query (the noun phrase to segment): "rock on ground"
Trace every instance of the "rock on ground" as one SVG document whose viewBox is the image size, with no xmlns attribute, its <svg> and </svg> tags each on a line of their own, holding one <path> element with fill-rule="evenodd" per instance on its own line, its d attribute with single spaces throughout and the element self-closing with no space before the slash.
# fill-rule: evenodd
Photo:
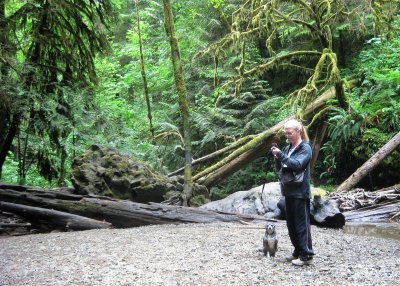
<svg viewBox="0 0 400 286">
<path fill-rule="evenodd" d="M 343 233 L 343 230 L 323 229 L 312 226 L 313 241 L 316 254 L 314 260 L 316 265 L 305 267 L 296 267 L 284 261 L 284 257 L 291 253 L 291 247 L 284 222 L 277 222 L 277 230 L 279 242 L 278 251 L 275 258 L 264 257 L 258 250 L 261 246 L 264 229 L 257 225 L 245 225 L 229 223 L 206 224 L 158 225 L 126 229 L 96 230 L 77 232 L 40 234 L 15 237 L 0 237 L 0 286 L 47 285 L 51 286 L 66 285 L 110 286 L 117 285 L 205 285 L 209 286 L 234 285 L 397 285 L 400 278 L 400 243 L 396 240 L 357 236 Z"/>
<path fill-rule="evenodd" d="M 184 188 L 184 181 L 183 176 L 167 177 L 156 171 L 147 164 L 134 157 L 123 154 L 117 149 L 110 146 L 92 145 L 85 153 L 73 159 L 71 169 L 71 180 L 74 186 L 75 192 L 82 195 L 93 194 L 131 200 L 137 202 L 143 203 L 152 202 L 159 202 L 170 199 L 171 196 L 177 196 Z M 195 195 L 200 195 L 207 196 L 208 194 L 206 187 L 193 183 L 193 191 Z"/>
<path fill-rule="evenodd" d="M 251 189 L 247 191 L 239 191 L 231 194 L 225 198 L 220 200 L 210 202 L 199 207 L 199 208 L 222 212 L 261 215 L 268 219 L 285 219 L 285 202 L 282 196 L 279 182 L 271 182 Z M 345 223 L 345 217 L 339 210 L 337 201 L 326 198 L 320 198 L 324 192 L 322 189 L 311 187 L 311 191 L 313 195 L 311 202 L 311 224 L 323 227 L 342 228 Z"/>
</svg>

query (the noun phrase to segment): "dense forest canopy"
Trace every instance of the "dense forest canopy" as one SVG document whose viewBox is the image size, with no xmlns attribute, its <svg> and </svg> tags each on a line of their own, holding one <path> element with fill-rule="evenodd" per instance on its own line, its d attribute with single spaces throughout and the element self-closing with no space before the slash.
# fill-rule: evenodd
<svg viewBox="0 0 400 286">
<path fill-rule="evenodd" d="M 195 160 L 269 128 L 294 113 L 301 119 L 303 109 L 327 89 L 334 87 L 337 96 L 307 125 L 310 138 L 321 142 L 320 153 L 313 167 L 312 182 L 317 185 L 336 185 L 344 180 L 396 134 L 400 129 L 400 1 L 282 0 L 174 0 L 172 4 L 176 37 L 179 43 L 180 59 L 189 101 L 191 150 Z M 169 42 L 164 23 L 163 1 L 87 0 L 49 0 L 8 1 L 0 0 L 0 179 L 5 182 L 44 186 L 70 186 L 69 173 L 72 159 L 94 144 L 113 146 L 150 164 L 157 171 L 167 174 L 185 165 L 185 148 L 182 115 L 179 105 Z M 271 159 L 266 154 L 210 190 L 214 198 L 277 179 Z M 400 154 L 398 150 L 389 155 L 361 184 L 370 189 L 399 183 Z M 197 173 L 213 163 L 208 161 L 193 165 L 193 174 Z"/>
</svg>

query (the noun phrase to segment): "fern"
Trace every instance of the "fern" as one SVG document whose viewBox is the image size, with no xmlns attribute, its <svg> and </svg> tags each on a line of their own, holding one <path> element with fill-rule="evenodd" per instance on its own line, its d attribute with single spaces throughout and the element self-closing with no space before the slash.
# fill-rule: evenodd
<svg viewBox="0 0 400 286">
<path fill-rule="evenodd" d="M 333 108 L 331 114 L 328 121 L 329 127 L 329 135 L 332 140 L 342 141 L 347 142 L 352 139 L 356 137 L 360 134 L 361 128 L 363 123 L 359 121 L 360 117 L 361 119 L 365 116 L 359 116 L 353 112 L 354 113 L 350 113 L 340 108 Z"/>
</svg>

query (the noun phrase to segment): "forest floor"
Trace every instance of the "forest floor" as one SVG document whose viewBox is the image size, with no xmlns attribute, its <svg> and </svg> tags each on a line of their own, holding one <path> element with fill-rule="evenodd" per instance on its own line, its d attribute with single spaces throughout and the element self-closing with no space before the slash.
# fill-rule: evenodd
<svg viewBox="0 0 400 286">
<path fill-rule="evenodd" d="M 262 247 L 263 227 L 257 225 L 253 226 L 230 223 L 206 224 L 158 225 L 126 229 L 95 230 L 76 232 L 66 232 L 0 237 L 0 286 L 45 285 L 53 286 L 62 285 L 100 285 L 104 286 L 121 285 L 214 285 L 218 286 L 231 285 L 399 285 L 400 277 L 400 240 L 378 238 L 349 234 L 341 230 L 319 228 L 312 225 L 313 244 L 315 253 L 314 265 L 299 267 L 285 261 L 285 257 L 291 254 L 291 246 L 284 221 L 280 221 L 276 224 L 279 243 L 278 251 L 275 258 L 264 257 L 258 250 Z"/>
</svg>

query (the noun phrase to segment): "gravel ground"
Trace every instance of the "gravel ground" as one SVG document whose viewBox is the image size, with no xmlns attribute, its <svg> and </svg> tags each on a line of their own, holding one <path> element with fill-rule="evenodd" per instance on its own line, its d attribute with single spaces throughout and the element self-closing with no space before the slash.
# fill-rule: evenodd
<svg viewBox="0 0 400 286">
<path fill-rule="evenodd" d="M 242 285 L 399 285 L 400 277 L 400 244 L 398 240 L 385 239 L 347 234 L 342 230 L 324 229 L 312 226 L 313 243 L 316 254 L 313 266 L 296 267 L 284 261 L 284 257 L 288 256 L 292 250 L 284 222 L 277 222 L 279 245 L 277 254 L 275 258 L 264 257 L 258 250 L 262 245 L 263 229 L 259 226 L 242 225 L 229 223 L 207 224 L 159 225 L 127 229 L 96 230 L 76 232 L 39 234 L 14 237 L 0 237 L 0 286 L 45 285 L 91 285 L 111 286 L 116 285 Z"/>
</svg>

